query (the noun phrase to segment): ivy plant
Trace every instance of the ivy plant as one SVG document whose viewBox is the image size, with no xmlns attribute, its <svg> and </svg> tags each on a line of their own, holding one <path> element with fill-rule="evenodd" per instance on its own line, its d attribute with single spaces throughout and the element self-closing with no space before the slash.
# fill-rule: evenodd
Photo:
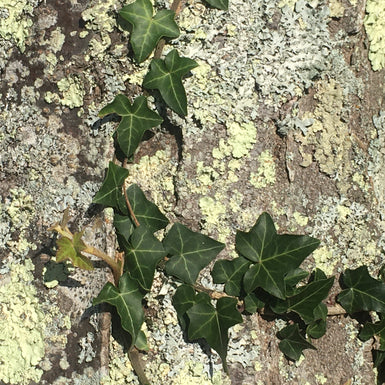
<svg viewBox="0 0 385 385">
<path fill-rule="evenodd" d="M 169 226 L 167 218 L 153 202 L 149 201 L 138 185 L 125 186 L 125 181 L 129 173 L 126 163 L 132 160 L 145 132 L 162 124 L 163 118 L 148 106 L 147 99 L 143 94 L 132 101 L 122 93 L 100 110 L 99 117 L 115 113 L 121 120 L 114 134 L 117 145 L 126 158 L 122 165 L 110 161 L 105 179 L 92 202 L 114 210 L 114 224 L 118 243 L 115 257 L 84 243 L 83 231 L 72 233 L 67 226 L 68 216 L 66 211 L 62 221 L 50 228 L 60 234 L 57 243 L 57 261 L 69 260 L 77 268 L 93 270 L 90 254 L 102 259 L 112 270 L 114 282 L 107 282 L 94 301 L 94 305 L 107 303 L 115 307 L 123 329 L 127 334 L 128 353 L 141 384 L 149 383 L 139 359 L 138 352 L 148 349 L 145 335 L 142 330 L 145 314 L 142 305 L 144 298 L 150 292 L 156 270 L 173 278 L 176 289 L 172 301 L 181 327 L 190 341 L 203 339 L 220 355 L 224 371 L 229 372 L 226 360 L 229 339 L 229 328 L 242 322 L 247 315 L 258 312 L 285 320 L 287 324 L 277 334 L 280 349 L 288 359 L 298 360 L 305 349 L 315 349 L 311 340 L 325 335 L 328 310 L 324 303 L 334 282 L 334 277 L 328 278 L 319 268 L 310 273 L 300 267 L 303 262 L 319 245 L 320 240 L 304 235 L 278 234 L 269 213 L 262 213 L 249 231 L 236 231 L 235 247 L 238 257 L 231 259 L 217 259 L 225 245 L 203 234 L 191 230 L 181 223 L 173 223 L 161 241 L 154 233 Z M 180 56 L 177 50 L 173 49 L 161 59 L 164 38 L 177 38 L 180 32 L 175 20 L 181 1 L 175 0 L 170 10 L 161 10 L 155 14 L 150 0 L 137 0 L 119 10 L 122 27 L 130 31 L 130 42 L 136 62 L 142 62 L 155 52 L 143 82 L 144 89 L 158 91 L 166 105 L 182 117 L 187 114 L 187 99 L 182 80 L 197 64 L 194 60 Z M 344 289 L 337 298 L 347 312 L 376 311 L 379 315 L 379 321 L 365 324 L 360 333 L 362 341 L 379 335 L 380 343 L 376 355 L 378 364 L 385 360 L 385 284 L 369 276 L 367 269 L 363 267 L 354 270 L 347 270 L 343 276 Z M 213 262 L 211 273 L 214 284 L 223 285 L 224 292 L 217 292 L 200 284 L 199 278 Z M 209 6 L 225 11 L 228 7 L 228 0 L 205 0 Z"/>
</svg>

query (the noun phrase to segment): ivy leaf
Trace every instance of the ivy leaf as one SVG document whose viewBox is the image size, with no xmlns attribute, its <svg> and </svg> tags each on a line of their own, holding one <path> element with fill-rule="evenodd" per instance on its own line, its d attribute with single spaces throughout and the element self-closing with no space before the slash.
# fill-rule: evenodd
<svg viewBox="0 0 385 385">
<path fill-rule="evenodd" d="M 245 310 L 249 313 L 251 314 L 255 313 L 258 309 L 262 309 L 265 305 L 265 303 L 257 297 L 254 293 L 249 293 L 244 299 Z"/>
<path fill-rule="evenodd" d="M 58 239 L 57 242 L 58 249 L 56 255 L 56 262 L 62 262 L 67 259 L 70 260 L 74 267 L 78 267 L 82 269 L 89 270 L 93 270 L 94 268 L 92 263 L 90 259 L 82 254 L 81 252 L 86 249 L 86 246 L 82 240 L 83 232 L 76 232 L 73 236 L 72 240 L 64 236 Z"/>
<path fill-rule="evenodd" d="M 380 341 L 380 350 L 384 351 L 385 349 L 385 317 L 383 317 L 380 321 L 375 323 L 371 323 L 367 322 L 361 330 L 358 336 L 362 341 L 366 341 L 375 336 L 378 336 Z"/>
<path fill-rule="evenodd" d="M 194 340 L 200 338 L 204 338 L 213 349 L 218 353 L 222 360 L 223 367 L 226 373 L 228 372 L 226 362 L 228 339 L 228 329 L 235 324 L 242 323 L 242 317 L 236 308 L 237 304 L 237 300 L 233 298 L 225 297 L 217 300 L 216 308 L 210 303 L 200 303 L 196 304 L 186 311 L 187 312 L 190 322 L 188 333 L 189 339 Z"/>
<path fill-rule="evenodd" d="M 156 267 L 159 262 L 165 255 L 162 243 L 147 229 L 145 225 L 141 225 L 133 231 L 130 240 L 130 247 L 125 250 L 126 254 L 125 261 L 131 276 L 133 278 L 137 280 L 143 289 L 150 291 Z"/>
<path fill-rule="evenodd" d="M 301 288 L 300 292 L 287 300 L 288 304 L 288 310 L 296 312 L 307 324 L 314 320 L 314 311 L 320 302 L 326 298 L 332 286 L 334 281 L 334 277 L 330 277 L 332 278 L 314 281 Z"/>
<path fill-rule="evenodd" d="M 126 243 L 128 242 L 129 238 L 134 230 L 136 228 L 135 227 L 132 221 L 129 216 L 125 215 L 121 215 L 116 213 L 114 216 L 113 224 L 118 235 L 122 236 Z"/>
<path fill-rule="evenodd" d="M 224 247 L 224 244 L 214 240 L 209 237 L 191 230 L 181 224 L 177 223 L 172 227 L 163 241 L 166 253 L 172 257 L 166 263 L 165 267 L 167 274 L 172 275 L 189 284 L 194 284 L 200 271 L 211 262 Z"/>
<path fill-rule="evenodd" d="M 109 166 L 106 177 L 101 186 L 99 190 L 93 199 L 92 202 L 97 204 L 101 204 L 107 207 L 111 207 L 116 208 L 123 212 L 127 210 L 125 206 L 125 202 L 122 193 L 122 186 L 129 173 L 127 169 L 119 166 L 110 161 Z"/>
<path fill-rule="evenodd" d="M 175 38 L 179 36 L 179 29 L 174 20 L 175 12 L 168 10 L 161 10 L 153 17 L 153 7 L 150 0 L 136 0 L 135 2 L 124 7 L 120 10 L 119 15 L 133 26 L 130 40 L 137 62 L 143 62 L 155 48 L 161 37 Z"/>
<path fill-rule="evenodd" d="M 150 70 L 145 77 L 143 82 L 143 86 L 148 89 L 158 89 L 160 92 L 162 97 L 168 106 L 177 113 L 182 116 L 187 115 L 187 99 L 184 87 L 181 78 L 198 65 L 194 60 L 179 56 L 178 52 L 174 49 L 168 53 L 164 60 L 160 59 L 153 59 L 150 65 Z"/>
<path fill-rule="evenodd" d="M 138 350 L 145 351 L 147 351 L 146 352 L 150 350 L 150 346 L 149 348 L 147 341 L 147 338 L 145 334 L 141 329 L 138 334 L 137 338 L 135 342 L 135 346 Z"/>
<path fill-rule="evenodd" d="M 244 275 L 251 263 L 246 259 L 242 257 L 239 257 L 232 260 L 219 260 L 215 263 L 211 273 L 214 283 L 225 283 L 225 292 L 229 295 L 235 296 L 239 296 L 241 292 L 241 286 Z"/>
<path fill-rule="evenodd" d="M 326 321 L 322 319 L 318 319 L 314 321 L 313 321 L 308 325 L 306 329 L 306 333 L 311 337 L 317 339 L 322 337 L 326 332 Z"/>
<path fill-rule="evenodd" d="M 140 332 L 140 330 L 144 320 L 144 314 L 142 306 L 142 299 L 144 295 L 140 289 L 137 281 L 130 277 L 128 273 L 124 273 L 120 278 L 118 288 L 108 281 L 97 297 L 93 301 L 94 305 L 105 302 L 115 306 L 120 317 L 122 326 L 132 337 L 132 345 L 135 344 Z"/>
<path fill-rule="evenodd" d="M 338 301 L 348 313 L 353 313 L 361 311 L 375 311 L 385 313 L 385 284 L 382 282 L 371 277 L 369 274 L 366 266 L 362 266 L 354 270 L 347 269 L 343 275 L 343 282 L 347 288 L 341 291 L 337 298 Z"/>
<path fill-rule="evenodd" d="M 143 192 L 138 185 L 132 183 L 127 190 L 127 196 L 130 203 L 132 207 L 134 213 L 139 223 L 144 225 L 153 233 L 157 231 L 166 227 L 168 223 L 168 219 L 164 216 L 156 205 L 152 202 L 148 200 Z"/>
<path fill-rule="evenodd" d="M 299 359 L 304 349 L 312 349 L 316 350 L 316 348 L 303 337 L 300 333 L 298 324 L 289 325 L 284 328 L 277 333 L 278 338 L 282 340 L 279 344 L 280 350 L 290 359 L 295 360 Z"/>
<path fill-rule="evenodd" d="M 100 117 L 113 113 L 115 113 L 122 118 L 120 123 L 116 131 L 117 135 L 117 140 L 120 148 L 127 158 L 129 158 L 133 155 L 141 140 L 145 131 L 161 124 L 163 120 L 157 113 L 149 109 L 147 105 L 147 101 L 146 97 L 142 96 L 137 97 L 132 105 L 126 95 L 118 94 L 112 102 L 106 105 L 99 113 Z"/>
<path fill-rule="evenodd" d="M 317 248 L 319 244 L 319 240 L 308 236 L 294 235 L 278 235 L 271 217 L 267 213 L 263 213 L 249 232 L 244 232 L 238 231 L 236 235 L 236 249 L 240 254 L 254 263 L 245 274 L 244 279 L 244 287 L 247 293 L 254 291 L 257 287 L 261 287 L 269 293 L 281 299 L 285 299 L 285 287 L 284 278 L 287 272 L 297 268 L 307 256 Z"/>
<path fill-rule="evenodd" d="M 300 268 L 299 268 L 292 270 L 285 275 L 284 279 L 286 291 L 286 296 L 291 296 L 295 294 L 296 290 L 295 286 L 301 281 L 306 278 L 309 274 L 308 272 Z"/>
<path fill-rule="evenodd" d="M 228 0 L 205 0 L 208 4 L 215 8 L 222 10 L 228 10 Z"/>
<path fill-rule="evenodd" d="M 180 324 L 183 330 L 186 330 L 189 323 L 189 320 L 186 313 L 192 306 L 198 303 L 205 303 L 210 304 L 210 298 L 208 294 L 203 292 L 197 294 L 191 285 L 180 285 L 177 289 L 173 297 L 172 303 L 177 313 Z"/>
</svg>

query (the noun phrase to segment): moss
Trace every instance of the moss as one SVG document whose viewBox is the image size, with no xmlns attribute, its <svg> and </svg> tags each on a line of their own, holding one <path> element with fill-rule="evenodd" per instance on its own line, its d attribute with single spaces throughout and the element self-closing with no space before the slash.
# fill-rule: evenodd
<svg viewBox="0 0 385 385">
<path fill-rule="evenodd" d="M 385 2 L 382 0 L 368 0 L 366 4 L 366 15 L 364 20 L 364 24 L 367 35 L 370 42 L 369 59 L 372 65 L 372 69 L 375 71 L 379 70 L 385 67 L 385 38 L 384 34 L 385 26 Z"/>
<path fill-rule="evenodd" d="M 0 381 L 11 384 L 28 384 L 32 381 L 39 382 L 40 378 L 42 374 L 42 370 L 36 367 L 44 356 L 44 342 L 45 318 L 36 296 L 36 289 L 31 283 L 33 279 L 32 273 L 34 266 L 30 260 L 26 260 L 24 264 L 11 265 L 10 280 L 3 283 L 0 287 Z"/>
<path fill-rule="evenodd" d="M 31 18 L 26 16 L 28 13 L 31 17 L 33 12 L 33 7 L 28 0 L 2 0 L 0 7 L 2 15 L 0 18 L 0 36 L 5 39 L 14 41 L 22 53 L 23 51 L 24 53 L 26 40 L 30 33 L 30 28 L 33 23 Z"/>
</svg>

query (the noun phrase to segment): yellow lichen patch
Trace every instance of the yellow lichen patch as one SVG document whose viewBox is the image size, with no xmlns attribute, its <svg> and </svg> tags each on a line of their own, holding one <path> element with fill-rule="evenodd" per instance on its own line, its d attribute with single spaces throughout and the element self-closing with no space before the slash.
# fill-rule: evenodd
<svg viewBox="0 0 385 385">
<path fill-rule="evenodd" d="M 93 30 L 101 30 L 107 32 L 112 32 L 116 26 L 116 16 L 115 18 L 116 7 L 121 5 L 115 0 L 99 0 L 95 5 L 89 8 L 82 12 L 82 18 L 86 23 L 86 27 Z"/>
<path fill-rule="evenodd" d="M 275 183 L 275 179 L 276 173 L 274 158 L 269 150 L 264 150 L 258 158 L 259 167 L 257 173 L 250 173 L 250 183 L 256 188 L 261 188 L 266 187 Z"/>
<path fill-rule="evenodd" d="M 369 60 L 370 60 L 372 65 L 372 69 L 375 71 L 379 70 L 385 67 L 385 37 L 384 33 L 385 27 L 385 2 L 382 0 L 368 0 L 366 4 L 366 12 L 367 14 L 364 20 L 364 24 L 367 35 L 370 42 Z"/>
<path fill-rule="evenodd" d="M 69 76 L 71 77 L 61 79 L 57 84 L 59 91 L 61 91 L 63 96 L 60 100 L 60 103 L 70 108 L 79 107 L 83 106 L 83 98 L 85 94 L 84 88 L 82 83 L 78 78 L 74 76 Z"/>
<path fill-rule="evenodd" d="M 33 7 L 29 4 L 27 0 L 2 0 L 0 7 L 1 7 L 2 15 L 0 18 L 0 36 L 3 38 L 8 40 L 13 39 L 22 53 L 25 49 L 25 41 L 29 34 L 29 30 L 33 23 L 31 18 L 26 16 L 28 14 L 32 16 Z"/>
<path fill-rule="evenodd" d="M 151 195 L 152 201 L 161 208 L 162 211 L 168 211 L 172 210 L 172 204 L 168 198 L 171 198 L 174 194 L 174 181 L 173 179 L 176 172 L 176 164 L 170 159 L 172 158 L 170 149 L 157 151 L 153 156 L 146 155 L 141 157 L 139 162 L 130 166 L 130 173 L 127 179 L 127 186 L 131 183 L 137 183 L 144 191 L 148 191 Z"/>
<path fill-rule="evenodd" d="M 252 148 L 255 143 L 256 143 L 257 133 L 256 127 L 251 123 L 240 123 L 236 121 L 231 121 L 226 124 L 228 137 L 228 143 L 232 149 L 232 156 L 235 158 L 240 158 L 247 155 Z"/>
<path fill-rule="evenodd" d="M 31 283 L 33 279 L 32 273 L 34 266 L 30 260 L 26 260 L 24 264 L 11 265 L 10 278 L 0 282 L 0 381 L 11 384 L 19 384 L 26 385 L 33 381 L 38 383 L 43 371 L 36 367 L 44 356 L 44 341 L 45 319 L 36 296 L 36 290 Z"/>
<path fill-rule="evenodd" d="M 320 269 L 328 276 L 332 275 L 334 271 L 334 267 L 335 267 L 337 263 L 337 259 L 333 257 L 333 252 L 326 247 L 327 246 L 323 246 L 313 251 L 313 256 L 315 261 L 316 267 Z"/>
<path fill-rule="evenodd" d="M 313 119 L 314 123 L 309 127 L 306 136 L 299 132 L 295 134 L 295 139 L 305 146 L 313 145 L 315 149 L 314 153 L 314 157 L 318 163 L 321 171 L 335 178 L 338 174 L 338 186 L 343 194 L 349 187 L 346 182 L 352 171 L 352 167 L 349 154 L 352 145 L 347 124 L 341 121 L 341 112 L 343 109 L 343 95 L 342 88 L 332 78 L 328 83 L 322 82 L 318 83 L 315 98 L 318 103 L 313 113 L 304 113 L 304 119 Z M 302 149 L 305 155 L 306 151 Z"/>
<path fill-rule="evenodd" d="M 296 222 L 299 226 L 306 226 L 308 222 L 309 218 L 306 216 L 305 216 L 298 212 L 294 212 L 293 216 Z"/>
</svg>

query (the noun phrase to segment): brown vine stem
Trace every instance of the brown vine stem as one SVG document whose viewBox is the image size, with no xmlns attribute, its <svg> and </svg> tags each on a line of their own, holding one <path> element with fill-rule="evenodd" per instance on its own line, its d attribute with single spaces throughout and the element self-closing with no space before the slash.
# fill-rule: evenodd
<svg viewBox="0 0 385 385">
<path fill-rule="evenodd" d="M 158 43 L 156 48 L 154 52 L 154 57 L 155 59 L 159 59 L 161 57 L 166 41 L 163 37 Z M 175 12 L 175 18 L 178 15 L 181 9 L 181 6 L 182 0 L 174 0 L 169 9 Z"/>
<path fill-rule="evenodd" d="M 141 226 L 135 215 L 131 205 L 128 198 L 126 189 L 125 184 L 125 182 L 124 181 L 123 187 L 123 191 L 125 199 L 126 205 L 130 214 L 130 215 L 136 226 L 137 227 Z"/>
</svg>

